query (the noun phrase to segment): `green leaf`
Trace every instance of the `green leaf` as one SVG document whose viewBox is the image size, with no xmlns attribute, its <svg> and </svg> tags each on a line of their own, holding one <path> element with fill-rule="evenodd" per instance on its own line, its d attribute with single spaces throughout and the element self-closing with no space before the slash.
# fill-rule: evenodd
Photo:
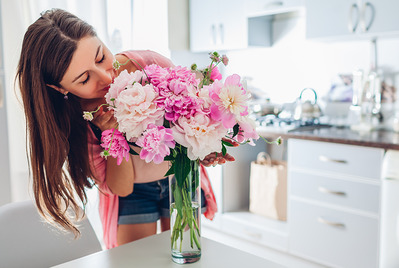
<svg viewBox="0 0 399 268">
<path fill-rule="evenodd" d="M 229 147 L 234 147 L 234 145 L 228 141 L 224 140 L 222 140 L 222 144 Z"/>
<path fill-rule="evenodd" d="M 222 144 L 222 155 L 225 156 L 227 152 L 227 150 L 224 144 Z"/>
<path fill-rule="evenodd" d="M 168 155 L 164 157 L 164 161 L 171 161 L 175 160 L 175 156 L 174 158 L 173 155 Z"/>
<path fill-rule="evenodd" d="M 191 167 L 191 163 L 190 159 L 186 155 L 182 153 L 178 153 L 176 156 L 176 160 L 174 161 L 175 169 L 175 175 L 177 183 L 180 186 L 178 187 L 183 187 L 184 182 L 186 179 L 190 171 Z"/>
<path fill-rule="evenodd" d="M 173 162 L 172 165 L 169 169 L 164 176 L 165 177 L 166 177 L 175 173 L 175 166 Z"/>
<path fill-rule="evenodd" d="M 234 124 L 233 131 L 233 137 L 232 135 L 233 139 L 239 132 L 239 126 L 237 123 L 235 126 Z"/>
</svg>

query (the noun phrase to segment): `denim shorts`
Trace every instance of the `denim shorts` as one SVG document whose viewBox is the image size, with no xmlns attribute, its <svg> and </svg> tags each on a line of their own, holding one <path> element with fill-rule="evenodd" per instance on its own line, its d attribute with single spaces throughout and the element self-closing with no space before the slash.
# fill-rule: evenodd
<svg viewBox="0 0 399 268">
<path fill-rule="evenodd" d="M 170 206 L 169 193 L 169 178 L 165 178 L 157 181 L 146 183 L 138 183 L 134 184 L 134 192 L 125 197 L 119 197 L 118 224 L 135 224 L 156 222 L 161 217 L 170 217 L 169 206 Z M 201 189 L 202 212 L 206 211 L 206 203 L 203 192 Z"/>
</svg>

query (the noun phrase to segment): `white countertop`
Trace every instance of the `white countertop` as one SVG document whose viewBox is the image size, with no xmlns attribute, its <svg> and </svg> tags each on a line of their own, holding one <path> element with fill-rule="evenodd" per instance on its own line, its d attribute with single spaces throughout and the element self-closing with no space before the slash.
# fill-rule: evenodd
<svg viewBox="0 0 399 268">
<path fill-rule="evenodd" d="M 120 268 L 127 267 L 143 267 L 147 268 L 156 267 L 168 268 L 169 267 L 180 268 L 185 267 L 196 268 L 200 267 L 213 268 L 211 267 L 220 268 L 226 267 L 231 268 L 237 267 L 266 268 L 282 268 L 284 267 L 265 259 L 259 257 L 222 244 L 206 238 L 201 238 L 202 242 L 202 257 L 197 263 L 180 265 L 173 262 L 171 258 L 170 245 L 170 232 L 168 231 L 163 233 L 149 237 L 108 250 L 101 251 L 63 264 L 56 266 L 58 268 L 65 268 L 94 267 L 98 268 L 105 267 L 116 267 Z"/>
</svg>

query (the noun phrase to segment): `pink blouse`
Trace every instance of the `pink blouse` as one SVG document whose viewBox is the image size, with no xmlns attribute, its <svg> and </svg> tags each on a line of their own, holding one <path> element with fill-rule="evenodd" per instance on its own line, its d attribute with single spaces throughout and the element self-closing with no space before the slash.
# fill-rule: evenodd
<svg viewBox="0 0 399 268">
<path fill-rule="evenodd" d="M 109 249 L 117 246 L 118 205 L 118 196 L 113 194 L 108 187 L 105 179 L 106 169 L 106 160 L 100 156 L 102 149 L 98 140 L 91 129 L 89 127 L 88 143 L 90 155 L 90 162 L 92 170 L 94 170 L 100 193 L 99 212 L 103 228 L 103 237 L 105 245 Z M 135 183 L 144 183 L 158 180 L 163 178 L 169 167 L 168 161 L 160 164 L 151 163 L 147 163 L 136 155 L 131 155 L 133 162 Z M 162 67 L 170 67 L 174 66 L 170 60 L 163 56 L 155 52 L 148 50 L 138 50 L 134 51 L 126 51 L 121 53 L 128 58 L 133 59 L 139 63 L 132 61 L 135 66 L 139 69 L 151 64 L 156 64 Z M 217 209 L 216 201 L 208 175 L 205 168 L 201 165 L 201 186 L 204 192 L 207 203 L 207 210 L 204 214 L 207 218 L 212 220 Z"/>
</svg>

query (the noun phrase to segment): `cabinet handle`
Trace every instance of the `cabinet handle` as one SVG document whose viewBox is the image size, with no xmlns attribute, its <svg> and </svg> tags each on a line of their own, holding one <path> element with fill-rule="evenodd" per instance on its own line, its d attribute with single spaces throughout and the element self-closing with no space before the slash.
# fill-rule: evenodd
<svg viewBox="0 0 399 268">
<path fill-rule="evenodd" d="M 224 25 L 222 24 L 220 24 L 219 27 L 220 32 L 221 44 L 224 44 Z"/>
<path fill-rule="evenodd" d="M 211 32 L 213 44 L 214 46 L 216 43 L 216 28 L 214 24 L 212 24 L 211 28 Z"/>
<path fill-rule="evenodd" d="M 356 31 L 359 21 L 359 9 L 357 4 L 355 2 L 351 7 L 349 12 L 348 27 L 349 31 L 352 33 L 354 33 Z M 356 10 L 356 20 L 354 24 L 353 20 L 353 14 Z"/>
<path fill-rule="evenodd" d="M 275 2 L 271 2 L 267 4 L 266 5 L 266 9 L 277 7 L 285 5 L 284 4 L 284 2 L 282 1 L 273 1 Z"/>
<path fill-rule="evenodd" d="M 366 2 L 363 7 L 361 16 L 361 20 L 360 24 L 363 31 L 366 32 L 369 30 L 374 20 L 375 14 L 375 9 L 373 5 L 369 2 Z M 371 13 L 371 16 L 369 21 L 366 26 L 365 18 L 366 10 L 369 9 L 370 9 Z"/>
<path fill-rule="evenodd" d="M 321 186 L 317 189 L 321 192 L 327 194 L 329 194 L 341 196 L 346 196 L 346 193 L 341 191 L 336 191 L 330 190 L 324 187 Z"/>
<path fill-rule="evenodd" d="M 329 221 L 321 217 L 318 217 L 317 221 L 320 223 L 335 227 L 340 228 L 345 228 L 345 224 L 342 223 Z"/>
<path fill-rule="evenodd" d="M 260 239 L 262 238 L 262 234 L 260 233 L 253 232 L 249 231 L 244 231 L 244 234 L 252 238 L 256 239 Z"/>
<path fill-rule="evenodd" d="M 322 155 L 320 157 L 319 155 L 319 160 L 323 162 L 330 162 L 343 164 L 347 164 L 347 161 L 346 160 L 342 160 L 330 158 Z"/>
</svg>

